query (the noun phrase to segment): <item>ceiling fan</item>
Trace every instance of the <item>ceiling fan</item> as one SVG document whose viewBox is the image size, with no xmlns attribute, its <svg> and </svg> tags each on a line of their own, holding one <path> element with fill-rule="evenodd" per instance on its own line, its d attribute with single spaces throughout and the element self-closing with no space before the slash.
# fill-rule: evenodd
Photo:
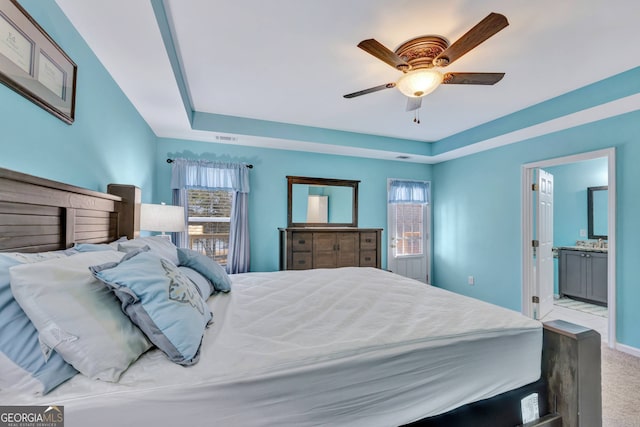
<svg viewBox="0 0 640 427">
<path fill-rule="evenodd" d="M 348 94 L 344 95 L 345 98 L 352 98 L 382 90 L 396 87 L 408 98 L 407 111 L 414 111 L 421 107 L 422 97 L 432 92 L 441 84 L 459 84 L 492 85 L 498 82 L 504 77 L 504 73 L 485 73 L 451 72 L 443 74 L 434 68 L 441 68 L 449 65 L 477 46 L 509 25 L 505 16 L 497 13 L 491 13 L 451 45 L 445 38 L 435 35 L 418 37 L 405 42 L 394 51 L 392 51 L 374 39 L 367 39 L 359 43 L 358 47 L 403 73 L 396 82 L 388 83 Z M 420 120 L 414 119 L 418 124 Z"/>
</svg>

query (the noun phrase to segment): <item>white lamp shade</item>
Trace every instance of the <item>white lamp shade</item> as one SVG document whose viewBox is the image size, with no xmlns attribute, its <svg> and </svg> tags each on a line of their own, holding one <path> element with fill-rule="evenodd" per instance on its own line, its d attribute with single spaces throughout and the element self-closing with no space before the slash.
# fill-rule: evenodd
<svg viewBox="0 0 640 427">
<path fill-rule="evenodd" d="M 184 208 L 180 206 L 174 206 L 162 204 L 141 204 L 140 219 L 140 229 L 147 231 L 174 232 L 181 232 L 185 230 L 185 219 Z"/>
<path fill-rule="evenodd" d="M 406 96 L 415 98 L 422 97 L 434 91 L 441 83 L 443 79 L 443 75 L 438 71 L 431 69 L 420 69 L 404 74 L 396 83 L 397 88 Z"/>
</svg>

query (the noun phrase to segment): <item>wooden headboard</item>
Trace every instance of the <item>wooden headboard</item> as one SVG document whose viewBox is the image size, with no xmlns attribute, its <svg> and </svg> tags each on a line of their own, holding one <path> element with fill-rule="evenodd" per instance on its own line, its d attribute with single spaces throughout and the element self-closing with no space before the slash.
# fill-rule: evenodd
<svg viewBox="0 0 640 427">
<path fill-rule="evenodd" d="M 140 189 L 134 186 L 110 184 L 108 188 L 109 194 L 90 190 L 1 168 L 0 169 L 0 252 L 14 251 L 27 252 L 37 252 L 70 248 L 75 243 L 100 243 L 112 241 L 122 236 L 133 238 L 139 236 L 139 227 Z"/>
</svg>

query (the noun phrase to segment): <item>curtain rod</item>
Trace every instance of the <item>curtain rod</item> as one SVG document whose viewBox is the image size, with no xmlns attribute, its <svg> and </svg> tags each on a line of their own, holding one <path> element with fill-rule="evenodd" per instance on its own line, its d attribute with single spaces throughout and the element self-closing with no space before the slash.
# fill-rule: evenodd
<svg viewBox="0 0 640 427">
<path fill-rule="evenodd" d="M 169 158 L 167 158 L 166 161 L 168 163 L 173 163 L 174 161 L 173 159 Z M 254 166 L 251 164 L 245 164 L 245 165 L 247 168 L 252 169 Z"/>
</svg>

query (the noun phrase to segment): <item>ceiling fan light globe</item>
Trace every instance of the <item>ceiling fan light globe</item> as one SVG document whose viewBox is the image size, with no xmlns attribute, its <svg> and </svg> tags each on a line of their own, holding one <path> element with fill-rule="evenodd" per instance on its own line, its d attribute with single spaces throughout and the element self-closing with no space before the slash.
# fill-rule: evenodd
<svg viewBox="0 0 640 427">
<path fill-rule="evenodd" d="M 418 69 L 405 74 L 397 81 L 396 86 L 404 95 L 415 98 L 425 96 L 432 92 L 442 83 L 443 75 L 439 71 L 431 69 Z"/>
</svg>

